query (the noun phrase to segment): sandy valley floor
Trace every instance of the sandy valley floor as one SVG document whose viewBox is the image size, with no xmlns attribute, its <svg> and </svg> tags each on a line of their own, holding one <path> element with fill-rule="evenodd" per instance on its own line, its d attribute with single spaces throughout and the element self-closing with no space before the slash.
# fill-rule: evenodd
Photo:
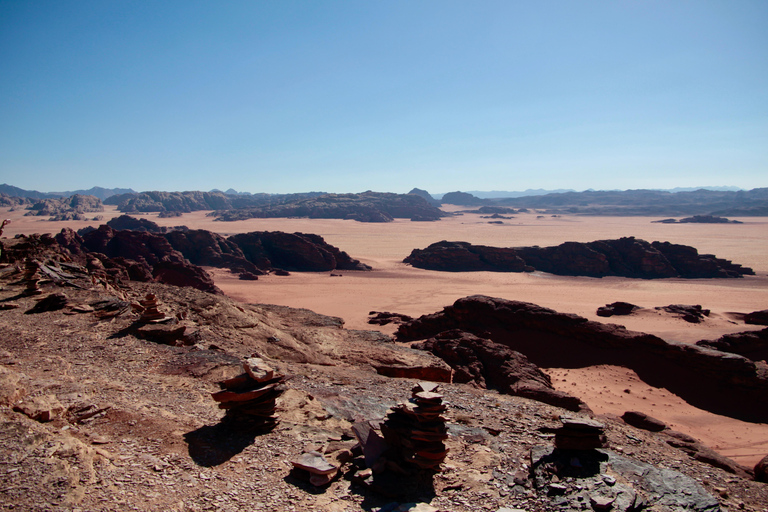
<svg viewBox="0 0 768 512">
<path fill-rule="evenodd" d="M 344 220 L 258 219 L 230 223 L 216 222 L 204 212 L 195 212 L 178 218 L 160 219 L 153 213 L 146 217 L 164 226 L 182 225 L 228 234 L 261 230 L 314 233 L 375 269 L 371 272 L 342 272 L 343 277 L 332 277 L 327 273 L 294 273 L 288 277 L 265 276 L 254 282 L 240 280 L 226 271 L 212 269 L 217 285 L 232 297 L 245 302 L 272 303 L 304 308 L 344 318 L 348 329 L 371 329 L 366 322 L 369 311 L 392 311 L 416 316 L 437 311 L 462 296 L 481 294 L 532 302 L 564 312 L 575 313 L 593 320 L 605 321 L 594 314 L 598 306 L 620 300 L 651 308 L 675 303 L 698 304 L 713 311 L 710 318 L 697 326 L 651 310 L 632 317 L 621 317 L 616 321 L 630 329 L 652 333 L 670 340 L 689 342 L 753 328 L 738 321 L 738 314 L 768 308 L 768 218 L 741 218 L 742 224 L 653 224 L 648 217 L 558 217 L 521 214 L 501 225 L 491 224 L 472 213 L 432 222 L 413 222 L 402 220 L 385 224 L 367 224 Z M 461 273 L 440 273 L 412 268 L 400 262 L 415 248 L 422 248 L 439 240 L 458 240 L 495 246 L 554 245 L 570 240 L 584 242 L 632 235 L 650 241 L 658 240 L 695 246 L 701 253 L 711 253 L 755 269 L 757 276 L 724 280 L 646 280 L 558 277 L 545 274 Z M 642 410 L 699 439 L 741 463 L 751 466 L 768 452 L 768 425 L 745 423 L 695 409 L 664 389 L 649 387 L 624 368 L 596 367 L 574 370 L 548 369 L 558 387 L 583 398 L 598 414 L 620 414 L 627 410 Z M 2 209 L 0 215 L 13 221 L 3 235 L 55 232 L 66 226 L 78 229 L 93 222 L 49 222 Z M 112 206 L 104 215 L 105 221 L 118 214 Z M 387 325 L 380 330 L 391 333 L 394 329 Z"/>
</svg>

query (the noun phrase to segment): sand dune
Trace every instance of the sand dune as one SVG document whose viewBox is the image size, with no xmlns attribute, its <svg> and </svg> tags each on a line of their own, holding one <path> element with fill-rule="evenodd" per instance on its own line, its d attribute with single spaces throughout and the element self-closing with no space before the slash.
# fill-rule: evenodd
<svg viewBox="0 0 768 512">
<path fill-rule="evenodd" d="M 652 333 L 669 340 L 689 342 L 760 327 L 743 325 L 735 314 L 768 308 L 768 218 L 740 218 L 743 224 L 652 224 L 653 217 L 557 217 L 522 214 L 497 226 L 473 213 L 426 223 L 401 220 L 385 224 L 368 224 L 341 220 L 257 219 L 227 223 L 215 221 L 204 212 L 195 212 L 178 218 L 160 219 L 153 213 L 145 216 L 163 226 L 184 225 L 218 232 L 224 235 L 260 230 L 315 233 L 374 268 L 373 272 L 343 272 L 343 277 L 332 277 L 327 273 L 295 273 L 288 277 L 264 276 L 257 281 L 240 281 L 226 270 L 210 269 L 218 286 L 233 298 L 246 302 L 272 303 L 307 308 L 317 312 L 344 318 L 348 329 L 371 329 L 367 322 L 369 311 L 392 311 L 416 316 L 436 311 L 462 297 L 477 294 L 527 301 L 600 321 L 595 312 L 598 307 L 621 299 L 648 308 L 676 303 L 699 304 L 713 312 L 709 318 L 696 325 L 651 309 L 634 316 L 608 319 L 630 329 Z M 710 253 L 753 268 L 758 275 L 739 279 L 707 280 L 639 280 L 616 278 L 559 277 L 541 273 L 517 274 L 483 272 L 469 273 L 447 273 L 415 269 L 400 262 L 413 250 L 441 240 L 458 240 L 494 246 L 556 245 L 566 241 L 585 241 L 632 236 L 650 241 L 658 240 L 694 246 L 702 253 Z M 598 413 L 620 414 L 627 410 L 640 410 L 658 418 L 744 464 L 752 465 L 768 452 L 768 425 L 746 423 L 694 409 L 670 392 L 643 384 L 634 373 L 622 368 L 594 367 L 574 370 L 548 369 L 557 387 L 582 398 Z M 58 232 L 64 225 L 77 229 L 94 222 L 49 222 L 23 216 L 23 211 L 4 214 L 13 221 L 4 234 Z M 107 208 L 105 220 L 120 214 L 111 207 Z M 374 327 L 392 334 L 393 326 Z"/>
</svg>

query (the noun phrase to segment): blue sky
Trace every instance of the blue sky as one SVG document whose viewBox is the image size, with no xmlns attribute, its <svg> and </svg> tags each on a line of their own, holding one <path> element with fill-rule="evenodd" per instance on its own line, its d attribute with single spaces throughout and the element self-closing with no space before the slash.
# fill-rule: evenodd
<svg viewBox="0 0 768 512">
<path fill-rule="evenodd" d="M 157 190 L 209 190 L 213 188 L 275 193 L 308 191 L 353 192 L 368 190 L 405 192 L 416 186 L 437 193 L 459 190 L 523 190 L 529 188 L 617 189 L 728 185 L 751 189 L 768 185 L 768 1 L 692 1 L 301 1 L 0 1 L 0 6 L 0 182 L 43 191 L 70 190 L 94 186 Z"/>
</svg>

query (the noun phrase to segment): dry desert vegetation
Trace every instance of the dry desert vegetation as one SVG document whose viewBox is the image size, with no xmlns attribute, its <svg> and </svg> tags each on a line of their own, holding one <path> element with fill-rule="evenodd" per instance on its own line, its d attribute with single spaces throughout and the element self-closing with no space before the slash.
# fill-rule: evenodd
<svg viewBox="0 0 768 512">
<path fill-rule="evenodd" d="M 355 418 L 382 416 L 390 406 L 409 397 L 414 380 L 381 377 L 370 368 L 378 364 L 424 364 L 425 355 L 388 340 L 397 327 L 368 325 L 369 312 L 395 312 L 415 317 L 436 312 L 460 298 L 476 294 L 532 303 L 600 322 L 596 308 L 621 300 L 647 308 L 638 314 L 608 320 L 634 330 L 685 343 L 763 327 L 744 324 L 743 314 L 768 308 L 768 217 L 739 218 L 743 224 L 655 224 L 647 217 L 545 216 L 533 213 L 519 214 L 499 225 L 470 213 L 428 222 L 361 223 L 347 220 L 269 219 L 218 222 L 200 211 L 169 219 L 142 215 L 162 226 L 183 225 L 227 235 L 255 231 L 313 232 L 374 269 L 370 272 L 352 271 L 260 276 L 257 281 L 244 281 L 224 269 L 207 268 L 226 297 L 154 284 L 137 284 L 126 290 L 99 288 L 65 290 L 71 304 L 84 304 L 110 292 L 134 303 L 152 291 L 167 311 L 200 330 L 205 345 L 215 345 L 216 350 L 195 351 L 143 341 L 130 330 L 136 312 L 101 322 L 81 314 L 23 315 L 35 298 L 20 296 L 21 285 L 3 280 L 3 299 L 18 296 L 19 309 L 0 311 L 2 374 L 16 394 L 53 402 L 61 414 L 53 422 L 39 423 L 4 408 L 2 436 L 12 449 L 3 451 L 0 506 L 22 510 L 375 510 L 399 500 L 383 490 L 339 478 L 321 490 L 293 475 L 290 461 L 309 448 L 342 458 L 355 444 L 348 434 Z M 425 503 L 420 510 L 505 510 L 620 509 L 593 499 L 558 501 L 557 486 L 535 494 L 535 476 L 519 476 L 530 468 L 530 447 L 550 442 L 561 409 L 464 385 L 444 384 L 441 390 L 449 404 L 450 433 L 444 470 L 429 481 L 403 486 L 409 501 Z M 627 368 L 601 365 L 579 368 L 544 368 L 555 388 L 581 398 L 605 425 L 609 446 L 638 461 L 685 473 L 715 499 L 714 505 L 703 500 L 690 510 L 768 510 L 767 486 L 709 466 L 647 432 L 629 427 L 616 418 L 626 411 L 642 411 L 748 468 L 768 454 L 768 425 L 743 421 L 698 409 L 664 388 L 652 387 Z M 684 244 L 755 269 L 756 275 L 737 279 L 642 279 L 565 277 L 541 273 L 439 272 L 417 269 L 401 262 L 413 250 L 444 239 L 503 247 L 585 242 L 626 236 Z M 217 430 L 222 415 L 210 398 L 216 382 L 236 374 L 239 360 L 255 352 L 265 356 L 290 379 L 277 407 L 282 422 L 273 432 L 260 436 L 239 436 Z M 0 214 L 12 220 L 3 237 L 82 228 L 95 222 L 48 222 L 7 210 Z M 712 313 L 698 324 L 652 308 L 671 304 L 700 304 Z M 653 501 L 644 504 L 645 510 L 679 510 L 672 505 L 655 509 Z M 103 222 L 120 214 L 108 206 Z"/>
</svg>

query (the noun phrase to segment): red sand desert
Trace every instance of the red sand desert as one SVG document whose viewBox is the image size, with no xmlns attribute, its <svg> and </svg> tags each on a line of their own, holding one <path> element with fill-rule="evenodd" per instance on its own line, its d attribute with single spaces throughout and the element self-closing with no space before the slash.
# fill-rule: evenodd
<svg viewBox="0 0 768 512">
<path fill-rule="evenodd" d="M 240 281 L 226 270 L 210 269 L 218 286 L 229 296 L 245 302 L 270 303 L 306 308 L 320 313 L 342 317 L 350 329 L 377 329 L 392 334 L 393 326 L 376 327 L 366 324 L 369 311 L 390 311 L 416 316 L 437 311 L 463 296 L 481 294 L 529 302 L 604 322 L 594 313 L 599 306 L 616 301 L 624 301 L 648 308 L 673 304 L 699 304 L 713 312 L 702 324 L 693 324 L 652 310 L 628 317 L 610 319 L 633 330 L 656 334 L 664 339 L 688 342 L 716 338 L 725 333 L 761 328 L 740 323 L 738 314 L 768 308 L 768 217 L 739 218 L 744 224 L 654 224 L 649 217 L 560 217 L 520 214 L 500 225 L 492 224 L 472 213 L 432 222 L 411 222 L 403 219 L 381 225 L 339 220 L 295 219 L 255 219 L 233 222 L 216 222 L 203 211 L 164 220 L 151 213 L 144 217 L 166 226 L 181 225 L 214 231 L 224 235 L 254 231 L 278 231 L 314 233 L 375 269 L 371 272 L 341 272 L 343 277 L 331 277 L 329 273 L 294 273 L 288 277 L 263 276 L 257 281 Z M 639 280 L 620 278 L 559 277 L 537 272 L 530 274 L 480 272 L 470 273 L 445 273 L 412 268 L 400 262 L 415 248 L 421 248 L 444 239 L 496 246 L 556 245 L 566 241 L 584 242 L 624 236 L 684 244 L 753 268 L 758 275 L 739 279 L 707 280 Z M 663 388 L 654 388 L 641 382 L 634 373 L 624 368 L 602 366 L 579 369 L 548 369 L 556 387 L 583 398 L 596 413 L 620 415 L 627 410 L 641 410 L 665 422 L 673 428 L 689 434 L 744 465 L 751 466 L 768 453 L 768 425 L 742 422 L 694 408 Z M 1 215 L 12 220 L 3 235 L 59 232 L 64 226 L 78 229 L 95 222 L 50 222 L 23 216 L 24 210 L 9 212 L 5 208 Z M 103 222 L 120 214 L 109 206 Z"/>
</svg>

